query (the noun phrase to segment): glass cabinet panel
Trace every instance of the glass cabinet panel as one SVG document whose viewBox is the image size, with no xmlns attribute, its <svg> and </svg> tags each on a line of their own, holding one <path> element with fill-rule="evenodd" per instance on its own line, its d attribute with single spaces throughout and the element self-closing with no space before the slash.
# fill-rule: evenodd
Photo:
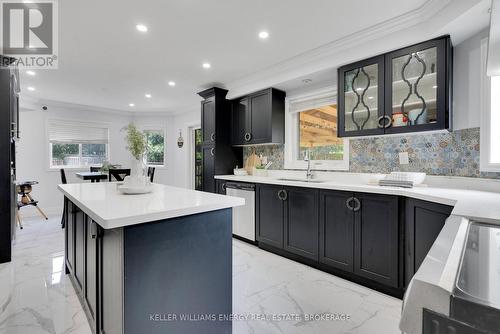
<svg viewBox="0 0 500 334">
<path fill-rule="evenodd" d="M 359 131 L 378 128 L 378 121 L 379 89 L 378 85 L 379 79 L 379 65 L 376 63 L 344 72 L 344 102 L 345 132 Z"/>
<path fill-rule="evenodd" d="M 438 118 L 437 109 L 437 94 L 438 88 L 437 71 L 441 71 L 444 69 L 438 69 L 437 52 L 437 47 L 432 47 L 420 51 L 414 52 L 392 59 L 392 127 L 400 127 L 430 124 L 436 123 Z"/>
</svg>

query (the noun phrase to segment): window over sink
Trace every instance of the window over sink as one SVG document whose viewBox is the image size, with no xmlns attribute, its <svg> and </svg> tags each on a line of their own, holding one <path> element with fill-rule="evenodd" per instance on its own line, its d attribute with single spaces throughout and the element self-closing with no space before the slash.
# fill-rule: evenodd
<svg viewBox="0 0 500 334">
<path fill-rule="evenodd" d="M 349 143 L 348 139 L 338 138 L 337 134 L 338 126 L 336 95 L 336 89 L 332 88 L 301 96 L 287 98 L 285 122 L 286 126 L 285 168 L 290 169 L 307 169 L 307 163 L 304 159 L 307 153 L 311 161 L 313 169 L 324 170 L 349 170 Z"/>
</svg>

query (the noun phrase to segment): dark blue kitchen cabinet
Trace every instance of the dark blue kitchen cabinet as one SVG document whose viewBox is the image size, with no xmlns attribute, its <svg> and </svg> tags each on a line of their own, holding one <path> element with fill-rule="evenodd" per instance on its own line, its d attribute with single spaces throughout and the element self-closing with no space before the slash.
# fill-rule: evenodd
<svg viewBox="0 0 500 334">
<path fill-rule="evenodd" d="M 271 185 L 263 185 L 259 184 L 256 188 L 256 206 L 257 240 L 262 243 L 281 249 L 301 257 L 317 261 L 318 257 L 319 203 L 319 191 L 315 189 L 311 189 L 298 187 L 287 187 Z"/>
<path fill-rule="evenodd" d="M 405 284 L 407 285 L 422 263 L 451 213 L 454 208 L 451 206 L 435 203 L 409 198 L 407 198 L 405 205 L 405 262 Z"/>
<path fill-rule="evenodd" d="M 354 213 L 350 207 L 346 204 L 352 197 L 352 193 L 340 191 L 332 191 L 322 190 L 320 196 L 320 222 L 319 245 L 319 262 L 328 266 L 350 272 L 354 271 Z"/>
<path fill-rule="evenodd" d="M 395 196 L 363 193 L 355 193 L 339 191 L 326 191 L 321 191 L 320 218 L 320 252 L 319 261 L 327 266 L 345 271 L 376 282 L 389 287 L 398 288 L 400 276 L 402 272 L 399 262 L 401 247 L 399 232 L 399 198 Z"/>
<path fill-rule="evenodd" d="M 339 137 L 345 137 L 402 133 L 447 129 L 451 128 L 452 66 L 452 48 L 449 36 L 445 36 L 390 52 L 379 56 L 343 66 L 338 69 L 338 118 L 339 122 L 338 131 Z"/>
<path fill-rule="evenodd" d="M 285 111 L 285 92 L 273 88 L 269 88 L 231 101 L 232 115 L 231 128 L 232 126 L 232 134 L 231 141 L 232 145 L 243 145 L 279 143 L 284 143 Z"/>
<path fill-rule="evenodd" d="M 319 237 L 318 238 L 319 228 L 319 190 L 299 187 L 284 187 L 282 196 L 285 204 L 284 227 L 284 249 L 289 252 L 300 256 L 306 258 L 317 261 L 318 257 Z"/>
<path fill-rule="evenodd" d="M 203 99 L 201 103 L 202 163 L 201 161 L 202 175 L 202 190 L 208 192 L 217 192 L 214 175 L 230 174 L 235 166 L 242 166 L 242 152 L 241 148 L 233 148 L 231 145 L 231 110 L 229 101 L 225 98 L 228 91 L 217 87 L 213 87 L 198 93 Z"/>
<path fill-rule="evenodd" d="M 396 196 L 361 193 L 356 193 L 354 196 L 353 210 L 354 214 L 354 273 L 359 276 L 364 277 L 382 284 L 388 286 L 397 288 L 400 283 L 399 279 L 403 269 L 399 263 L 402 242 L 400 242 L 399 227 L 399 198 Z"/>
<path fill-rule="evenodd" d="M 283 187 L 281 186 L 257 184 L 256 187 L 256 237 L 257 241 L 280 249 L 283 249 L 284 219 L 284 202 Z"/>
</svg>

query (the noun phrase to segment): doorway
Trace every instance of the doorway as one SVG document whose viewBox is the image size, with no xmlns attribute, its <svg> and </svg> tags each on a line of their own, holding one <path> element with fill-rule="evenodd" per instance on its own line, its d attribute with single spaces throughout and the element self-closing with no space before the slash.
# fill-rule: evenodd
<svg viewBox="0 0 500 334">
<path fill-rule="evenodd" d="M 197 127 L 190 127 L 190 144 L 191 150 L 190 154 L 191 176 L 191 188 L 197 190 L 202 190 L 203 179 L 202 178 L 203 173 L 202 154 L 202 134 L 201 129 L 198 125 Z"/>
</svg>

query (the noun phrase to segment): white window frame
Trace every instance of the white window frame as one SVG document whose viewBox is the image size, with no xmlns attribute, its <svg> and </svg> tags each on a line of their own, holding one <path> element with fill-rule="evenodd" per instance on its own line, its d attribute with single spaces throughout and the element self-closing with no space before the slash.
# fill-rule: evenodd
<svg viewBox="0 0 500 334">
<path fill-rule="evenodd" d="M 151 165 L 146 161 L 147 166 L 150 167 L 160 168 L 161 169 L 166 168 L 166 161 L 167 155 L 166 157 L 167 149 L 167 132 L 165 127 L 150 125 L 146 125 L 148 126 L 142 126 L 140 127 L 141 131 L 145 132 L 146 131 L 159 131 L 163 133 L 164 141 L 163 163 L 162 165 L 157 165 L 151 164 Z"/>
<path fill-rule="evenodd" d="M 75 170 L 73 171 L 84 170 L 88 170 L 89 166 L 82 165 L 78 166 L 74 165 L 64 165 L 56 166 L 52 165 L 52 143 L 49 137 L 49 125 L 51 121 L 55 121 L 72 122 L 83 125 L 99 127 L 106 128 L 108 133 L 108 142 L 105 144 L 106 148 L 106 160 L 110 161 L 111 157 L 110 150 L 110 130 L 109 123 L 105 123 L 89 122 L 83 120 L 69 119 L 55 118 L 51 118 L 46 120 L 45 125 L 45 138 L 47 144 L 46 146 L 47 150 L 45 155 L 47 158 L 48 171 L 59 171 L 60 169 Z M 82 148 L 81 143 L 72 143 L 75 144 L 79 144 L 79 155 L 81 156 L 82 152 Z"/>
<path fill-rule="evenodd" d="M 481 114 L 480 125 L 480 170 L 486 172 L 500 172 L 500 163 L 491 163 L 491 159 L 490 155 L 491 149 L 491 137 L 492 131 L 500 131 L 500 128 L 492 129 L 493 123 L 491 120 L 491 78 L 486 75 L 487 65 L 488 39 L 483 39 L 481 42 L 481 72 L 482 77 L 480 81 L 481 100 L 480 103 Z"/>
<path fill-rule="evenodd" d="M 311 109 L 333 104 L 337 104 L 337 98 L 336 87 L 328 87 L 314 92 L 296 96 L 287 97 L 285 105 L 285 162 L 284 160 L 285 169 L 298 169 L 303 170 L 307 169 L 307 162 L 304 161 L 303 158 L 299 159 L 299 137 L 300 133 L 299 126 L 299 113 Z M 311 160 L 313 169 L 322 170 L 349 170 L 349 139 L 344 138 L 343 142 L 344 148 L 343 160 Z"/>
</svg>

